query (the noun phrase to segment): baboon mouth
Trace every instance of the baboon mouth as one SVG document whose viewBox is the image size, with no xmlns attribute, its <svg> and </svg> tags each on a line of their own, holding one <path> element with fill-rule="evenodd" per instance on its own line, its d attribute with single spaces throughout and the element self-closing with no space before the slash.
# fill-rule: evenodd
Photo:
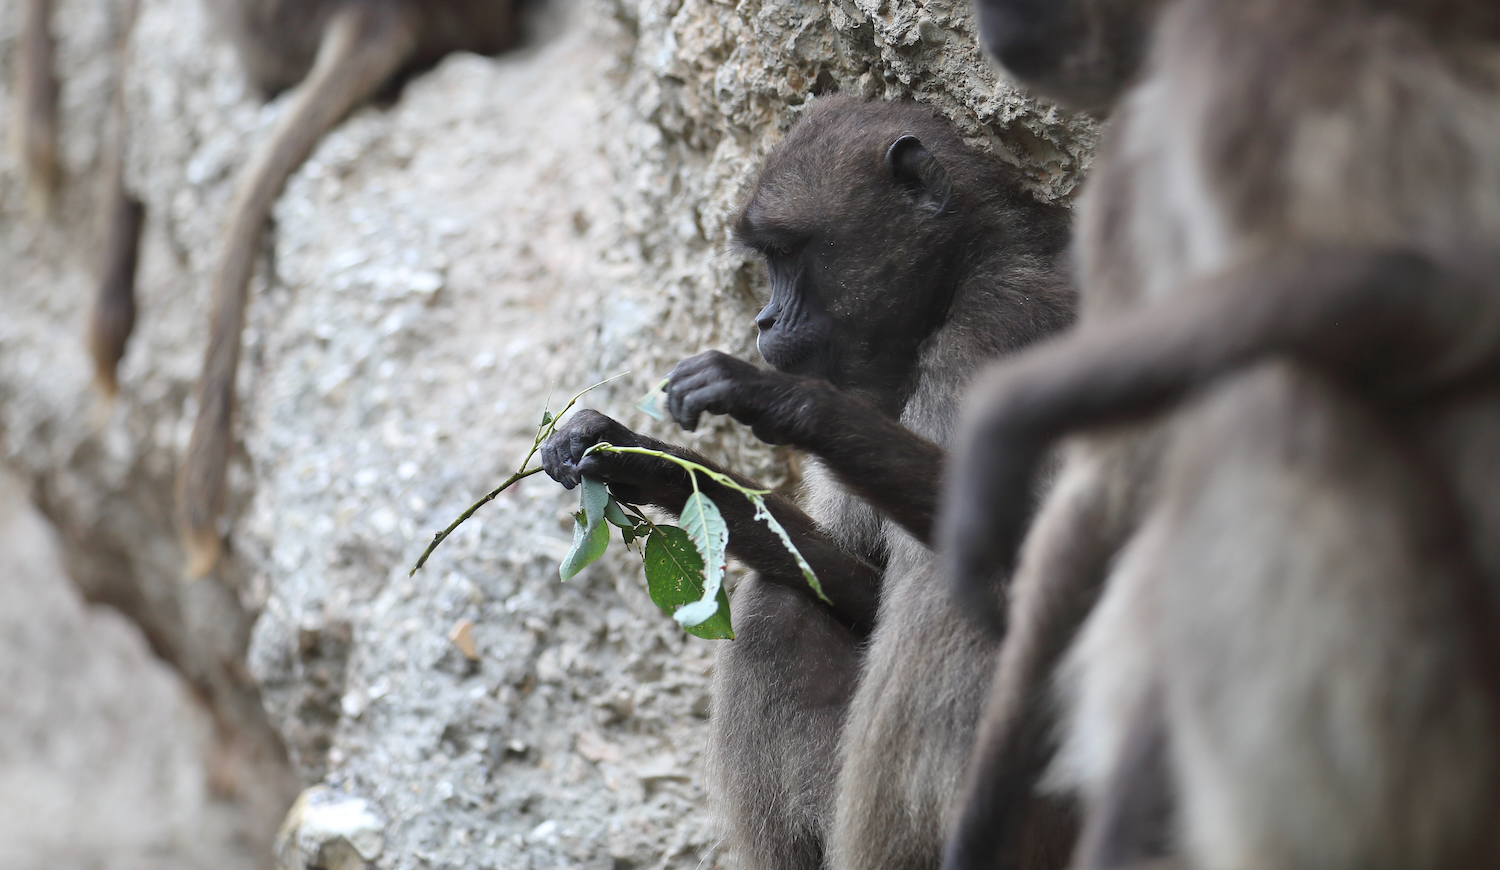
<svg viewBox="0 0 1500 870">
<path fill-rule="evenodd" d="M 790 344 L 770 339 L 763 332 L 757 342 L 757 349 L 764 360 L 774 368 L 785 373 L 804 375 L 816 375 L 821 366 L 817 365 L 819 356 L 817 347 L 804 344 Z"/>
</svg>

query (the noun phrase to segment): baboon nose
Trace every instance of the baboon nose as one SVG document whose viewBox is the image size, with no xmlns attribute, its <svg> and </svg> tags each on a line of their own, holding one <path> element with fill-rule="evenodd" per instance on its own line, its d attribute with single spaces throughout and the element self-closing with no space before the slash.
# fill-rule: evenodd
<svg viewBox="0 0 1500 870">
<path fill-rule="evenodd" d="M 755 322 L 758 328 L 762 333 L 774 328 L 777 322 L 779 317 L 779 308 L 773 305 L 768 305 L 762 311 L 757 314 Z"/>
</svg>

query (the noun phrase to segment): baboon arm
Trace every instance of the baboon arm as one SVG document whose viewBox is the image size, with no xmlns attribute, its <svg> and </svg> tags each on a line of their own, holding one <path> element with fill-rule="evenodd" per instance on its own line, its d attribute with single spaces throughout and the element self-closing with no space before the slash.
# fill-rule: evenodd
<svg viewBox="0 0 1500 870">
<path fill-rule="evenodd" d="M 759 518 L 749 500 L 742 494 L 699 473 L 696 486 L 717 505 L 729 530 L 728 551 L 767 580 L 787 587 L 832 610 L 837 618 L 856 633 L 866 634 L 873 628 L 879 601 L 881 569 L 837 546 L 809 516 L 779 494 L 765 495 L 765 504 L 812 568 L 828 601 L 818 598 L 780 538 Z M 723 474 L 749 489 L 765 489 L 758 482 L 732 471 L 691 450 L 636 433 L 601 413 L 585 409 L 567 419 L 538 451 L 548 474 L 570 489 L 585 475 L 605 480 L 616 497 L 629 503 L 652 505 L 679 517 L 694 488 L 684 468 L 654 456 L 587 451 L 601 441 L 624 447 L 641 447 L 672 454 Z"/>
<path fill-rule="evenodd" d="M 961 590 L 957 597 L 966 614 L 996 616 L 995 631 L 1004 633 L 996 670 L 972 749 L 966 783 L 956 806 L 955 821 L 946 843 L 943 870 L 1021 870 L 1031 849 L 1030 817 L 1044 808 L 1035 788 L 1052 756 L 1055 711 L 1049 693 L 1053 673 L 1097 599 L 1111 561 L 1135 526 L 1130 503 L 1117 497 L 1115 484 L 1134 470 L 1145 471 L 1138 452 L 1112 449 L 1102 453 L 1087 445 L 1075 445 L 1055 486 L 1033 524 L 1010 591 L 1008 608 L 999 608 L 997 589 Z"/>
<path fill-rule="evenodd" d="M 220 544 L 216 521 L 224 506 L 224 478 L 230 450 L 235 381 L 249 283 L 265 222 L 288 177 L 306 160 L 320 136 L 395 73 L 413 49 L 415 36 L 410 9 L 392 8 L 393 4 L 347 3 L 328 23 L 313 67 L 292 102 L 240 178 L 229 210 L 223 250 L 214 281 L 208 346 L 198 393 L 199 409 L 178 481 L 178 510 L 190 577 L 203 576 L 217 562 Z"/>
<path fill-rule="evenodd" d="M 686 360 L 673 369 L 667 389 L 668 410 L 677 422 L 692 431 L 702 413 L 726 414 L 749 426 L 762 442 L 794 446 L 820 458 L 846 486 L 924 543 L 929 543 L 944 455 L 942 448 L 909 430 L 868 401 L 838 389 L 824 380 L 764 370 L 716 350 Z"/>
<path fill-rule="evenodd" d="M 767 508 L 784 529 L 815 574 L 827 600 L 819 599 L 782 541 L 763 521 L 755 519 L 753 507 L 742 494 L 713 484 L 704 490 L 719 507 L 730 530 L 728 547 L 732 555 L 760 574 L 762 578 L 790 588 L 832 611 L 838 620 L 860 636 L 867 635 L 875 626 L 880 594 L 881 569 L 840 548 L 818 527 L 815 521 L 784 497 L 773 494 L 765 497 Z"/>
<path fill-rule="evenodd" d="M 1130 714 L 1125 742 L 1100 793 L 1090 801 L 1074 864 L 1077 870 L 1125 870 L 1172 857 L 1172 821 L 1176 810 L 1169 766 L 1170 740 L 1164 707 L 1163 691 L 1158 684 L 1146 692 L 1139 707 Z"/>
<path fill-rule="evenodd" d="M 752 519 L 742 547 L 734 549 L 732 531 L 730 546 L 736 557 L 759 572 L 762 577 L 773 579 L 830 608 L 840 621 L 862 638 L 874 629 L 879 604 L 883 571 L 879 567 L 840 548 L 818 527 L 815 521 L 782 496 L 766 496 L 767 507 L 786 531 L 815 574 L 827 600 L 816 599 L 799 567 L 789 559 L 784 543 L 770 532 L 763 522 Z"/>
<path fill-rule="evenodd" d="M 1500 360 L 1500 295 L 1492 280 L 1481 278 L 1482 257 L 1452 268 L 1410 251 L 1328 246 L 1288 246 L 1218 274 L 1198 279 L 1168 306 L 1147 309 L 1043 345 L 993 369 L 979 380 L 960 436 L 954 473 L 944 494 L 944 546 L 952 574 L 960 582 L 1009 573 L 1028 521 L 1024 496 L 1051 441 L 1071 431 L 1131 421 L 1156 413 L 1227 373 L 1270 355 L 1292 355 L 1381 395 L 1406 395 L 1443 388 L 1494 368 Z"/>
<path fill-rule="evenodd" d="M 809 393 L 812 421 L 804 438 L 795 445 L 819 457 L 842 483 L 923 543 L 931 546 L 933 522 L 946 454 L 941 447 L 901 425 L 864 400 L 815 381 Z"/>
<path fill-rule="evenodd" d="M 701 475 L 697 487 L 717 505 L 729 530 L 728 552 L 767 580 L 790 588 L 831 609 L 840 621 L 862 636 L 873 629 L 879 602 L 881 569 L 838 547 L 818 526 L 814 520 L 785 497 L 773 493 L 764 497 L 767 507 L 815 573 L 827 601 L 817 598 L 785 544 L 764 521 L 756 518 L 753 504 L 742 494 Z M 728 475 L 741 485 L 754 489 L 765 489 L 760 483 L 723 467 L 690 450 L 660 441 L 649 445 Z M 684 473 L 673 495 L 658 501 L 655 505 L 678 516 L 692 491 Z"/>
</svg>

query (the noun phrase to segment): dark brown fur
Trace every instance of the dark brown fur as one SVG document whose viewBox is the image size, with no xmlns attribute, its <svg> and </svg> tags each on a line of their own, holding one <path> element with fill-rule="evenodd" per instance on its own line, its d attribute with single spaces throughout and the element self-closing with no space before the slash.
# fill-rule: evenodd
<svg viewBox="0 0 1500 870">
<path fill-rule="evenodd" d="M 728 847 L 750 868 L 934 868 L 995 652 L 995 642 L 966 622 L 942 594 L 928 542 L 940 468 L 964 386 L 980 365 L 1063 327 L 1071 318 L 1072 296 L 1057 267 L 1066 225 L 1062 211 L 1026 201 L 1005 166 L 962 145 L 950 126 L 917 107 L 829 98 L 818 102 L 768 158 L 736 228 L 737 239 L 767 259 L 772 299 L 758 317 L 761 352 L 778 373 L 712 351 L 681 363 L 671 374 L 667 403 L 675 420 L 691 429 L 704 412 L 731 415 L 768 442 L 792 445 L 813 455 L 804 513 L 784 500 L 771 505 L 812 563 L 832 603 L 819 602 L 775 539 L 728 495 L 731 550 L 756 571 L 733 591 L 736 640 L 722 645 L 715 669 L 709 780 L 728 827 Z M 688 490 L 681 474 L 656 462 L 582 452 L 596 442 L 649 443 L 603 416 L 587 412 L 568 422 L 542 450 L 549 473 L 569 484 L 583 474 L 601 475 L 621 497 L 678 511 Z M 1061 867 L 1062 853 L 1047 847 L 1070 838 L 1068 816 L 1054 811 L 1037 816 L 1034 867 Z"/>
<path fill-rule="evenodd" d="M 91 356 L 95 364 L 95 382 L 102 393 L 109 399 L 118 393 L 117 371 L 136 321 L 135 282 L 140 238 L 145 218 L 144 206 L 125 187 L 122 175 L 117 170 L 112 173 L 105 209 L 107 217 L 99 286 L 90 315 L 88 338 Z"/>
<path fill-rule="evenodd" d="M 199 410 L 178 482 L 179 513 L 190 576 L 200 576 L 214 567 L 221 545 L 217 523 L 224 506 L 224 478 L 231 447 L 235 380 L 250 277 L 266 220 L 285 182 L 330 127 L 402 71 L 422 67 L 453 51 L 497 52 L 511 46 L 517 35 L 513 0 L 213 0 L 253 82 L 268 95 L 300 83 L 301 89 L 241 176 L 229 211 L 223 251 L 215 276 L 208 346 L 199 391 Z"/>
<path fill-rule="evenodd" d="M 1493 445 L 1500 434 L 1500 399 L 1493 377 L 1500 350 L 1500 294 L 1495 286 L 1500 187 L 1500 10 L 1488 2 L 1178 0 L 1165 6 L 1143 80 L 1124 96 L 1079 213 L 1084 314 L 1078 334 L 987 378 L 972 418 L 943 530 L 964 600 L 994 606 L 995 585 L 1016 565 L 1012 621 L 976 754 L 965 819 L 950 842 L 948 867 L 1009 866 L 1014 826 L 1004 814 L 1024 805 L 1050 754 L 1046 683 L 1066 648 L 1069 710 L 1057 780 L 1087 797 L 1091 831 L 1116 831 L 1096 856 L 1142 833 L 1120 829 L 1121 801 L 1170 799 L 1171 837 L 1156 847 L 1195 867 L 1462 867 L 1495 861 L 1500 751 L 1495 739 L 1495 597 L 1500 565 L 1500 494 Z M 1062 476 L 1013 564 L 1023 529 L 1004 497 L 1027 486 L 1036 457 L 1058 436 L 1083 427 L 1095 432 L 1072 439 Z M 1166 777 L 1148 768 L 1127 737 L 1145 715 L 1163 721 Z"/>
<path fill-rule="evenodd" d="M 118 75 L 111 107 L 104 170 L 101 255 L 96 292 L 89 318 L 88 343 L 95 370 L 95 385 L 108 400 L 118 393 L 118 369 L 134 327 L 137 313 L 135 289 L 140 240 L 145 220 L 144 206 L 127 187 L 125 177 L 126 150 L 125 77 L 130 67 L 130 39 L 138 11 L 138 0 L 125 0 L 122 6 L 121 25 L 117 41 Z"/>
</svg>

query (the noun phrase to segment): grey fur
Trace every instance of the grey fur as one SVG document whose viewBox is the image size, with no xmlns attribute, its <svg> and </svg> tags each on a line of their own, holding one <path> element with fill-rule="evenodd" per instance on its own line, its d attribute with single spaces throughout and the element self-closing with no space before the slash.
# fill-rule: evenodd
<svg viewBox="0 0 1500 870">
<path fill-rule="evenodd" d="M 1489 866 L 1500 858 L 1500 744 L 1496 705 L 1495 595 L 1500 594 L 1500 390 L 1494 380 L 1500 305 L 1493 274 L 1500 219 L 1500 16 L 1492 3 L 1353 0 L 1176 0 L 1163 8 L 1143 78 L 1123 96 L 1079 210 L 1083 322 L 1076 339 L 987 377 L 969 431 L 968 460 L 1000 449 L 982 433 L 1017 431 L 1018 397 L 1058 407 L 1046 389 L 1022 390 L 1020 376 L 1076 365 L 1067 383 L 1095 394 L 1055 420 L 1049 438 L 1076 428 L 1060 482 L 1035 521 L 1015 569 L 1012 617 L 967 805 L 1013 806 L 991 788 L 1011 763 L 1038 772 L 1048 711 L 1041 691 L 1064 651 L 1065 740 L 1050 782 L 1085 796 L 1091 819 L 1111 817 L 1131 792 L 1113 785 L 1137 760 L 1128 737 L 1146 709 L 1163 722 L 1175 819 L 1167 856 L 1203 870 Z M 992 866 L 981 827 L 1005 822 L 974 811 L 949 845 L 949 867 Z M 974 544 L 967 529 L 953 537 L 956 551 Z"/>
</svg>

